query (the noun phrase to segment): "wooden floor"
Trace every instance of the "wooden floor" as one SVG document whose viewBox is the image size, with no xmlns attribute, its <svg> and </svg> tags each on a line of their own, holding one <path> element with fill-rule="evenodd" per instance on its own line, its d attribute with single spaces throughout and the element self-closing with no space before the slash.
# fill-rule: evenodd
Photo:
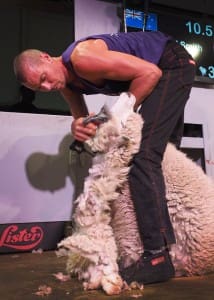
<svg viewBox="0 0 214 300">
<path fill-rule="evenodd" d="M 75 279 L 69 279 L 68 281 L 62 282 L 53 275 L 59 272 L 65 273 L 65 257 L 58 258 L 53 250 L 41 253 L 0 254 L 0 300 L 37 300 L 41 299 L 56 300 L 90 300 L 119 299 L 123 300 L 132 299 L 155 300 L 214 300 L 214 273 L 208 276 L 188 278 L 179 278 L 173 279 L 168 282 L 145 286 L 143 291 L 138 290 L 126 291 L 120 295 L 114 296 L 108 296 L 102 291 L 84 291 L 81 283 Z M 37 295 L 40 286 L 45 286 L 51 288 L 51 293 L 48 295 Z"/>
</svg>

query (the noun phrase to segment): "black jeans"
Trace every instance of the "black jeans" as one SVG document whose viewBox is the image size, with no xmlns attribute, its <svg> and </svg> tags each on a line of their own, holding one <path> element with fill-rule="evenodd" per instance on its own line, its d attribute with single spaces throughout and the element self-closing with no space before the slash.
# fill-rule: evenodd
<svg viewBox="0 0 214 300">
<path fill-rule="evenodd" d="M 163 246 L 175 243 L 175 238 L 168 211 L 165 193 L 165 185 L 161 165 L 163 156 L 166 146 L 169 141 L 175 144 L 179 147 L 183 132 L 183 120 L 184 108 L 189 96 L 194 79 L 195 73 L 195 66 L 192 58 L 185 49 L 173 41 L 168 43 L 161 58 L 159 65 L 163 72 L 163 74 L 158 84 L 151 94 L 143 101 L 139 112 L 142 116 L 144 120 L 142 132 L 142 138 L 139 152 L 134 156 L 129 174 L 129 179 L 130 189 L 136 213 L 140 233 L 145 249 L 157 249 Z"/>
</svg>

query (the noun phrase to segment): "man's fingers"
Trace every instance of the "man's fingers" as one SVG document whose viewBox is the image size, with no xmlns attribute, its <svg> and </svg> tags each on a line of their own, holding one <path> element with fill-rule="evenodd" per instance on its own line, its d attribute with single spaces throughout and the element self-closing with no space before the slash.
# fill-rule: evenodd
<svg viewBox="0 0 214 300">
<path fill-rule="evenodd" d="M 92 137 L 96 134 L 97 126 L 97 125 L 92 122 L 91 122 L 86 125 L 83 123 L 84 119 L 85 118 L 79 118 L 75 120 L 72 123 L 71 127 L 72 133 L 75 139 L 80 140 L 78 141 L 83 141 L 83 142 Z"/>
<path fill-rule="evenodd" d="M 94 126 L 89 126 L 85 127 L 77 125 L 74 132 L 74 135 L 75 139 L 79 140 L 84 141 L 92 137 L 96 134 L 96 131 L 97 127 L 92 124 Z"/>
<path fill-rule="evenodd" d="M 74 138 L 79 141 L 83 142 L 90 138 L 88 135 L 81 133 L 79 133 L 75 135 Z"/>
</svg>

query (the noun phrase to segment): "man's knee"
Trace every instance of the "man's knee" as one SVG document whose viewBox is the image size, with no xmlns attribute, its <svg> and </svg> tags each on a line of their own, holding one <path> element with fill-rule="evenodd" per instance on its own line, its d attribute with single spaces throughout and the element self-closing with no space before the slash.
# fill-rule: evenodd
<svg viewBox="0 0 214 300">
<path fill-rule="evenodd" d="M 157 167 L 161 167 L 161 163 L 162 163 L 163 156 L 162 152 L 156 149 L 152 148 L 151 148 L 146 151 L 145 150 L 141 151 L 140 151 L 134 156 L 133 160 L 133 164 L 142 165 L 146 167 L 149 165 L 152 166 Z"/>
</svg>

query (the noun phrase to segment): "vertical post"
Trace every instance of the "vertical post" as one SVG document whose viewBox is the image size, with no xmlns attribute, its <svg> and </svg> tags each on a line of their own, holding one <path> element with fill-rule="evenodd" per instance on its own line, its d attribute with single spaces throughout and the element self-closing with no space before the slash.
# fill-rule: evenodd
<svg viewBox="0 0 214 300">
<path fill-rule="evenodd" d="M 124 32 L 127 32 L 126 15 L 125 17 L 126 4 L 126 0 L 123 0 L 123 22 Z"/>
<path fill-rule="evenodd" d="M 144 0 L 144 14 L 143 23 L 142 30 L 145 31 L 146 31 L 146 28 L 148 16 L 149 4 L 149 0 Z"/>
</svg>

